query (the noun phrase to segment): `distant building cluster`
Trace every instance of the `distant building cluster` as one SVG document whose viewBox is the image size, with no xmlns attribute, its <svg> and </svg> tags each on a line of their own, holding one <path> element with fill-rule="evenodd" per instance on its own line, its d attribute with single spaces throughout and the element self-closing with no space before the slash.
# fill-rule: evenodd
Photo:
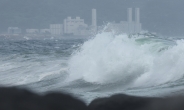
<svg viewBox="0 0 184 110">
<path fill-rule="evenodd" d="M 82 19 L 79 17 L 74 18 L 68 17 L 67 18 L 63 20 L 63 24 L 50 24 L 50 28 L 46 29 L 26 29 L 26 34 L 43 34 L 60 35 L 89 35 L 92 33 L 96 33 L 98 30 L 97 22 L 97 18 L 96 9 L 92 9 L 92 21 L 91 25 L 86 24 L 84 21 L 84 19 Z M 132 14 L 132 8 L 128 8 L 128 10 L 127 21 L 122 21 L 119 23 L 110 23 L 106 31 L 110 31 L 115 30 L 119 32 L 131 34 L 129 33 L 138 33 L 142 30 L 142 26 L 140 22 L 140 9 L 138 8 L 135 9 L 135 21 L 133 21 Z M 9 27 L 8 29 L 8 33 L 11 34 L 19 34 L 21 33 L 21 29 L 17 27 Z"/>
<path fill-rule="evenodd" d="M 139 33 L 142 29 L 142 24 L 140 22 L 140 9 L 138 8 L 135 9 L 135 21 L 133 21 L 132 10 L 132 8 L 128 8 L 127 17 L 127 21 L 122 21 L 119 23 L 113 23 L 109 24 L 108 30 L 113 30 L 111 29 L 118 31 L 116 32 L 125 33 L 131 34 L 134 33 Z"/>
<path fill-rule="evenodd" d="M 21 29 L 17 27 L 9 27 L 8 29 L 8 33 L 11 34 L 20 34 L 21 33 Z"/>
</svg>

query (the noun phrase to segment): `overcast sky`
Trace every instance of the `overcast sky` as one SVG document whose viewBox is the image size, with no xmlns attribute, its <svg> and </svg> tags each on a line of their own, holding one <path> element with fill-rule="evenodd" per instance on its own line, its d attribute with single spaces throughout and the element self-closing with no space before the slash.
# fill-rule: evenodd
<svg viewBox="0 0 184 110">
<path fill-rule="evenodd" d="M 68 16 L 73 16 L 71 17 L 79 16 L 84 19 L 87 24 L 91 24 L 91 9 L 96 7 L 98 18 L 97 18 L 99 26 L 105 22 L 113 22 L 111 21 L 119 22 L 127 19 L 127 8 L 130 7 L 134 8 L 139 6 L 141 10 L 141 20 L 143 27 L 143 29 L 148 30 L 152 32 L 156 32 L 165 35 L 184 35 L 184 0 L 0 0 L 0 30 L 5 30 L 9 26 L 16 26 L 24 28 L 37 28 L 35 27 L 42 28 L 47 27 L 51 23 L 62 23 L 64 18 Z"/>
</svg>

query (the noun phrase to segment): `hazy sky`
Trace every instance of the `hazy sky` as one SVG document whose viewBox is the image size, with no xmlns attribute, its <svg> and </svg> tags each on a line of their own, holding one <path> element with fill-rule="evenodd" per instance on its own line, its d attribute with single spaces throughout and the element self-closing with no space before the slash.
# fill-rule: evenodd
<svg viewBox="0 0 184 110">
<path fill-rule="evenodd" d="M 184 0 L 0 0 L 0 30 L 1 32 L 6 30 L 8 26 L 17 26 L 23 28 L 48 28 L 50 23 L 62 23 L 64 18 L 68 16 L 74 17 L 79 16 L 85 19 L 86 24 L 91 24 L 91 8 L 97 8 L 98 23 L 100 26 L 104 22 L 113 22 L 111 21 L 119 22 L 127 19 L 127 8 L 130 7 L 134 8 L 139 6 L 141 10 L 141 20 L 143 27 L 143 29 L 159 33 L 166 35 L 184 35 Z"/>
</svg>

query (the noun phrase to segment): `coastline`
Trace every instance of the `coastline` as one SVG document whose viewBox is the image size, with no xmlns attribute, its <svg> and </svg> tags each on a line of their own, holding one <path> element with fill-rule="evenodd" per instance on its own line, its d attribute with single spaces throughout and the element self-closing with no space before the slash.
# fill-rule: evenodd
<svg viewBox="0 0 184 110">
<path fill-rule="evenodd" d="M 69 35 L 71 36 L 67 35 L 43 35 L 29 34 L 30 35 L 26 34 L 25 35 L 21 34 L 23 35 L 15 34 L 1 34 L 0 37 L 1 40 L 45 40 L 60 39 L 88 39 L 92 37 L 89 35 L 85 36 L 81 36 Z"/>
</svg>

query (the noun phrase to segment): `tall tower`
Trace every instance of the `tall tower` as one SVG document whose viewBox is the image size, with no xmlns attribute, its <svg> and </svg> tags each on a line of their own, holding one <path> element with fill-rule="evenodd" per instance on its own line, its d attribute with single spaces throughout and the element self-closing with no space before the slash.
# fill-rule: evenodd
<svg viewBox="0 0 184 110">
<path fill-rule="evenodd" d="M 141 9 L 137 8 L 135 10 L 135 21 L 136 23 L 140 23 L 140 10 Z"/>
<path fill-rule="evenodd" d="M 132 8 L 128 8 L 128 17 L 127 15 L 128 18 L 127 19 L 130 24 L 132 21 Z"/>
<path fill-rule="evenodd" d="M 128 26 L 128 32 L 129 34 L 134 33 L 134 25 L 132 19 L 132 8 L 128 8 L 127 12 L 127 16 Z"/>
<path fill-rule="evenodd" d="M 141 28 L 140 17 L 140 10 L 141 9 L 137 8 L 135 10 L 135 32 L 138 33 L 143 29 L 141 29 L 142 27 Z"/>
<path fill-rule="evenodd" d="M 97 21 L 96 9 L 92 9 L 92 27 L 95 33 L 96 33 L 97 29 L 97 23 L 96 19 Z"/>
</svg>

